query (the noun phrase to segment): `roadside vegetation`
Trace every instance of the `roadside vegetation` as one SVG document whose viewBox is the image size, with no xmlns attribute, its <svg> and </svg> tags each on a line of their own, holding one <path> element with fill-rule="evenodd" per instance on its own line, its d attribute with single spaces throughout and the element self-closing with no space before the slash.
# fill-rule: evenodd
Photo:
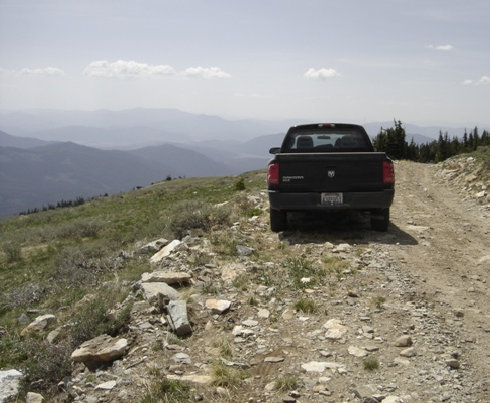
<svg viewBox="0 0 490 403">
<path fill-rule="evenodd" d="M 469 131 L 465 130 L 460 137 L 449 137 L 448 133 L 439 132 L 439 136 L 437 140 L 423 144 L 417 144 L 412 140 L 408 144 L 405 130 L 401 121 L 394 120 L 394 127 L 385 129 L 381 128 L 378 134 L 373 140 L 373 144 L 378 151 L 386 152 L 389 157 L 395 159 L 405 159 L 420 162 L 433 162 L 438 163 L 458 154 L 477 152 L 477 154 L 486 152 L 484 151 L 490 147 L 490 133 L 484 129 L 481 133 L 477 127 Z"/>
<path fill-rule="evenodd" d="M 255 215 L 246 201 L 245 193 L 263 188 L 265 181 L 263 172 L 251 172 L 238 177 L 195 178 L 166 181 L 126 193 L 97 198 L 74 205 L 67 202 L 60 208 L 0 219 L 0 369 L 15 368 L 25 371 L 28 388 L 48 391 L 71 371 L 70 353 L 83 342 L 104 333 L 114 336 L 125 332 L 130 318 L 131 304 L 123 303 L 130 291 L 131 282 L 138 279 L 142 273 L 149 270 L 149 263 L 134 256 L 138 246 L 158 238 L 181 238 L 191 232 L 204 233 L 228 227 L 234 220 Z M 55 313 L 61 332 L 57 344 L 50 344 L 36 335 L 21 336 L 21 332 L 35 317 L 47 313 Z M 182 392 L 175 384 L 163 382 L 153 388 L 147 397 L 148 401 L 164 389 L 178 395 Z M 195 256 L 197 264 L 205 257 Z M 230 199 L 237 202 L 220 205 Z"/>
</svg>

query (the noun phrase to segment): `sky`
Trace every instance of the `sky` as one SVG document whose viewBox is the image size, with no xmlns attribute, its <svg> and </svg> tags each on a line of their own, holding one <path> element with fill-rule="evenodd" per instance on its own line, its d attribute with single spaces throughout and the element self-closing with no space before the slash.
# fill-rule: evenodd
<svg viewBox="0 0 490 403">
<path fill-rule="evenodd" d="M 289 119 L 311 119 L 315 121 L 349 121 L 362 122 L 399 120 L 419 124 L 490 124 L 490 0 L 151 0 L 0 0 L 0 109 L 17 110 L 36 108 L 79 110 L 146 108 L 173 108 L 194 113 L 217 115 L 228 118 Z"/>
</svg>

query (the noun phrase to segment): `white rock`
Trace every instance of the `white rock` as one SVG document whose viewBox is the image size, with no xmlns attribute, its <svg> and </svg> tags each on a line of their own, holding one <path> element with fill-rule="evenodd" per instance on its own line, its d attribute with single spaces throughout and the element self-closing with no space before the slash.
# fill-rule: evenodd
<svg viewBox="0 0 490 403">
<path fill-rule="evenodd" d="M 403 399 L 400 398 L 400 397 L 392 395 L 386 397 L 380 402 L 385 403 L 403 403 Z"/>
<path fill-rule="evenodd" d="M 343 325 L 339 319 L 330 319 L 330 320 L 326 322 L 323 326 L 323 328 L 327 329 L 327 331 L 325 335 L 325 338 L 333 340 L 337 340 L 342 338 L 346 333 L 347 332 L 347 328 Z"/>
<path fill-rule="evenodd" d="M 38 317 L 25 328 L 22 330 L 21 335 L 23 336 L 30 333 L 38 333 L 44 330 L 49 328 L 52 324 L 56 323 L 56 318 L 54 315 L 50 314 L 46 314 Z"/>
<path fill-rule="evenodd" d="M 187 311 L 187 306 L 185 300 L 173 300 L 169 302 L 167 308 L 169 322 L 173 330 L 178 336 L 182 337 L 189 336 L 192 332 L 190 324 L 188 320 Z"/>
<path fill-rule="evenodd" d="M 324 362 L 312 361 L 301 365 L 301 368 L 305 371 L 309 373 L 312 372 L 324 372 L 326 369 L 339 370 L 343 368 L 344 367 L 340 364 L 332 362 Z"/>
<path fill-rule="evenodd" d="M 153 263 L 157 263 L 167 256 L 169 256 L 174 249 L 181 244 L 181 241 L 177 240 L 173 240 L 167 245 L 161 249 L 150 258 L 150 262 Z"/>
<path fill-rule="evenodd" d="M 176 300 L 180 298 L 179 292 L 170 286 L 166 283 L 162 282 L 152 282 L 150 283 L 142 283 L 141 286 L 145 299 L 152 305 L 158 308 L 162 307 L 164 304 L 164 300 Z"/>
<path fill-rule="evenodd" d="M 126 339 L 122 338 L 121 339 L 113 338 L 108 335 L 102 335 L 82 343 L 79 348 L 74 351 L 71 355 L 72 360 L 76 362 L 82 362 L 88 364 L 97 364 L 111 362 L 121 357 L 125 354 L 128 343 Z"/>
<path fill-rule="evenodd" d="M 237 337 L 241 337 L 245 338 L 253 336 L 255 334 L 252 330 L 243 328 L 243 326 L 235 326 L 232 331 L 233 336 Z"/>
<path fill-rule="evenodd" d="M 350 244 L 346 243 L 341 243 L 335 247 L 335 248 L 331 251 L 335 253 L 348 252 L 352 249 L 352 246 Z"/>
<path fill-rule="evenodd" d="M 271 363 L 277 363 L 282 362 L 284 361 L 284 357 L 274 356 L 269 356 L 264 359 L 264 362 Z"/>
<path fill-rule="evenodd" d="M 186 284 L 191 280 L 191 275 L 187 273 L 183 272 L 172 272 L 160 270 L 158 270 L 151 272 L 143 273 L 141 277 L 142 282 L 163 282 L 169 285 L 178 284 Z"/>
<path fill-rule="evenodd" d="M 41 394 L 33 392 L 28 392 L 26 396 L 26 403 L 40 403 L 44 402 L 44 398 Z"/>
<path fill-rule="evenodd" d="M 231 301 L 225 300 L 211 299 L 207 299 L 205 303 L 206 308 L 210 310 L 214 313 L 221 314 L 226 312 L 231 306 Z"/>
<path fill-rule="evenodd" d="M 191 364 L 191 361 L 190 356 L 184 353 L 175 353 L 170 359 L 176 363 L 189 364 Z"/>
<path fill-rule="evenodd" d="M 254 327 L 258 325 L 258 321 L 250 319 L 243 321 L 242 324 L 243 325 L 247 327 Z"/>
<path fill-rule="evenodd" d="M 95 386 L 95 390 L 111 390 L 115 387 L 117 383 L 115 380 L 112 380 Z"/>
<path fill-rule="evenodd" d="M 257 316 L 262 319 L 266 319 L 269 318 L 270 314 L 270 312 L 266 309 L 259 309 L 257 313 Z"/>
<path fill-rule="evenodd" d="M 17 397 L 19 390 L 21 380 L 24 376 L 20 371 L 11 369 L 13 370 L 0 370 L 0 402 L 7 402 L 13 400 Z"/>
<path fill-rule="evenodd" d="M 356 357 L 361 358 L 365 357 L 368 354 L 366 350 L 361 348 L 355 347 L 357 346 L 349 346 L 348 349 L 348 353 Z"/>
<path fill-rule="evenodd" d="M 410 336 L 406 335 L 399 337 L 395 342 L 395 346 L 398 347 L 408 347 L 412 345 L 412 340 Z"/>
<path fill-rule="evenodd" d="M 254 249 L 243 245 L 237 245 L 236 248 L 236 250 L 239 256 L 250 256 L 254 253 Z"/>
<path fill-rule="evenodd" d="M 168 244 L 169 240 L 162 238 L 160 238 L 145 245 L 140 248 L 141 253 L 154 253 L 158 252 L 161 248 Z"/>
<path fill-rule="evenodd" d="M 165 377 L 170 380 L 176 380 L 182 382 L 188 382 L 201 385 L 210 385 L 212 384 L 214 380 L 211 376 L 205 375 L 177 375 L 169 374 Z"/>
<path fill-rule="evenodd" d="M 416 356 L 416 351 L 414 347 L 410 347 L 401 351 L 400 354 L 401 356 L 409 358 L 412 357 Z"/>
</svg>

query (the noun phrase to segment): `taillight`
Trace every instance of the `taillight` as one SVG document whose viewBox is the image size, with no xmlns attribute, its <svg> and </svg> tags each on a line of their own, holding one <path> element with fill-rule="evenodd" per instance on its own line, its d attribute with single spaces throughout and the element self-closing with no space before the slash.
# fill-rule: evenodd
<svg viewBox="0 0 490 403">
<path fill-rule="evenodd" d="M 383 176 L 382 181 L 383 179 L 383 184 L 394 184 L 395 182 L 395 172 L 394 165 L 392 161 L 383 161 Z"/>
<path fill-rule="evenodd" d="M 279 183 L 279 164 L 277 163 L 270 163 L 268 167 L 268 172 L 267 181 L 268 185 L 278 185 Z"/>
</svg>

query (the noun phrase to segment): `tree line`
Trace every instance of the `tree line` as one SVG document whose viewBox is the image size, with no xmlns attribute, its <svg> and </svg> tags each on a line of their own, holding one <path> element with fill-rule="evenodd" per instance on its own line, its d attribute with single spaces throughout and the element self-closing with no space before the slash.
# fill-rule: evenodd
<svg viewBox="0 0 490 403">
<path fill-rule="evenodd" d="M 466 129 L 461 139 L 454 135 L 451 139 L 447 132 L 443 133 L 440 130 L 438 139 L 433 141 L 422 144 L 416 144 L 412 138 L 410 144 L 406 140 L 406 133 L 401 121 L 394 121 L 394 127 L 386 129 L 381 128 L 379 132 L 373 140 L 373 144 L 377 150 L 385 152 L 390 158 L 397 159 L 406 159 L 419 162 L 440 162 L 452 156 L 463 153 L 474 151 L 480 146 L 490 146 L 490 133 L 485 130 L 480 134 L 479 129 L 476 127 L 468 133 Z"/>
</svg>

